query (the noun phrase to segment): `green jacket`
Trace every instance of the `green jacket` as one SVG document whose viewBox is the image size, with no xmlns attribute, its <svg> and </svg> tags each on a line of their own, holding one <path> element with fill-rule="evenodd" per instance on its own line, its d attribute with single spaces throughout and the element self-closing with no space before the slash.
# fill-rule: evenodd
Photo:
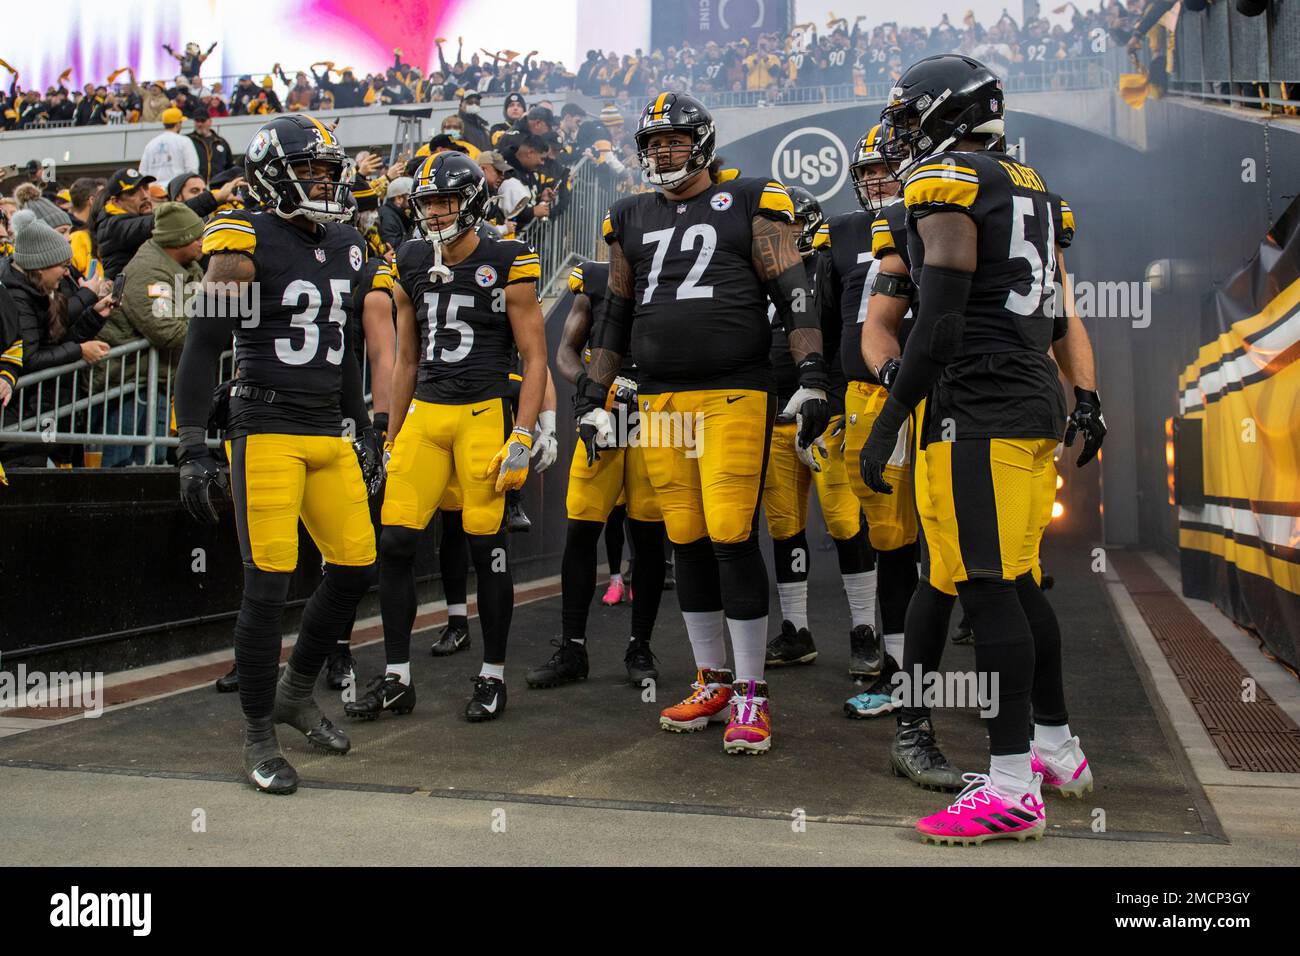
<svg viewBox="0 0 1300 956">
<path fill-rule="evenodd" d="M 98 337 L 114 347 L 143 337 L 162 352 L 159 358 L 159 391 L 165 387 L 167 368 L 173 377 L 188 330 L 189 320 L 185 315 L 185 284 L 202 282 L 203 270 L 197 261 L 183 268 L 151 238 L 142 245 L 124 269 L 125 280 L 121 301 L 109 316 Z M 139 353 L 140 365 L 140 389 L 146 387 L 147 353 Z M 125 382 L 134 381 L 136 363 L 129 358 L 125 366 Z M 102 387 L 102 365 L 97 367 L 96 388 Z M 176 299 L 178 281 L 182 289 L 181 300 Z M 113 384 L 117 384 L 117 367 L 115 363 Z"/>
</svg>

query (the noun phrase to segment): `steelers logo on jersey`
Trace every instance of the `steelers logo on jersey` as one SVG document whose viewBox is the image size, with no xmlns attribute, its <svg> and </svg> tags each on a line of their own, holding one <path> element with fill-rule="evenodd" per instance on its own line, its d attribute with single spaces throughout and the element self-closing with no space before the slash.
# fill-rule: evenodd
<svg viewBox="0 0 1300 956">
<path fill-rule="evenodd" d="M 731 207 L 733 200 L 731 193 L 727 192 L 719 192 L 710 199 L 710 204 L 715 210 L 724 211 Z"/>
<path fill-rule="evenodd" d="M 354 271 L 360 271 L 363 261 L 362 251 L 359 246 L 353 245 L 349 250 L 349 263 Z"/>
<path fill-rule="evenodd" d="M 491 265 L 482 265 L 475 271 L 475 281 L 480 287 L 487 288 L 493 285 L 497 279 L 497 272 Z"/>
</svg>

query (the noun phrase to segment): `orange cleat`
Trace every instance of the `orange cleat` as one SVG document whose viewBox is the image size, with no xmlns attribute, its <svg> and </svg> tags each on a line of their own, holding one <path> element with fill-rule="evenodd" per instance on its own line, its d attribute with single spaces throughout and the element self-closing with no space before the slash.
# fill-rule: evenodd
<svg viewBox="0 0 1300 956">
<path fill-rule="evenodd" d="M 692 693 L 680 703 L 662 710 L 660 718 L 660 726 L 663 730 L 677 732 L 690 732 L 704 729 L 711 721 L 723 721 L 729 719 L 733 676 L 730 670 L 701 669 L 697 674 Z"/>
</svg>

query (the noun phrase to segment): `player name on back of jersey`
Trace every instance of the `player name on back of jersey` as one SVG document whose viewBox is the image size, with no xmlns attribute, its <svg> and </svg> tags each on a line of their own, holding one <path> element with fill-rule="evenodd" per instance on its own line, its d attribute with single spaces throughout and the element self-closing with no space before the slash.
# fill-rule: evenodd
<svg viewBox="0 0 1300 956">
<path fill-rule="evenodd" d="M 1004 160 L 999 160 L 999 164 L 1003 167 L 1014 184 L 1022 188 L 1046 193 L 1047 189 L 1035 170 L 1029 167 L 1016 163 Z"/>
</svg>

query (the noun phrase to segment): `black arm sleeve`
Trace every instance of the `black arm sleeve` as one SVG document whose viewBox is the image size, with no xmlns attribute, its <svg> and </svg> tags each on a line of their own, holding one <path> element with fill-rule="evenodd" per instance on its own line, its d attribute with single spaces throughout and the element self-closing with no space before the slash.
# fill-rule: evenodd
<svg viewBox="0 0 1300 956">
<path fill-rule="evenodd" d="M 927 265 L 922 270 L 919 313 L 902 355 L 901 366 L 891 392 L 891 399 L 897 399 L 910 411 L 930 391 L 946 364 L 960 353 L 964 314 L 972 277 L 971 273 Z"/>
<path fill-rule="evenodd" d="M 216 211 L 218 204 L 214 194 L 209 190 L 205 190 L 197 196 L 185 201 L 185 205 L 202 218 L 206 217 Z"/>
<path fill-rule="evenodd" d="M 801 263 L 787 269 L 777 277 L 764 282 L 765 291 L 773 304 L 787 334 L 801 328 L 821 329 L 820 319 L 815 310 L 811 295 L 807 287 L 805 271 Z"/>
<path fill-rule="evenodd" d="M 234 325 L 234 318 L 196 316 L 190 321 L 186 339 L 178 365 L 174 401 L 178 428 L 191 427 L 206 430 L 220 357 L 230 341 Z"/>
<path fill-rule="evenodd" d="M 607 287 L 602 307 L 594 310 L 594 321 L 591 336 L 591 348 L 600 348 L 624 357 L 629 353 L 634 311 L 633 301 L 617 294 Z"/>
</svg>

